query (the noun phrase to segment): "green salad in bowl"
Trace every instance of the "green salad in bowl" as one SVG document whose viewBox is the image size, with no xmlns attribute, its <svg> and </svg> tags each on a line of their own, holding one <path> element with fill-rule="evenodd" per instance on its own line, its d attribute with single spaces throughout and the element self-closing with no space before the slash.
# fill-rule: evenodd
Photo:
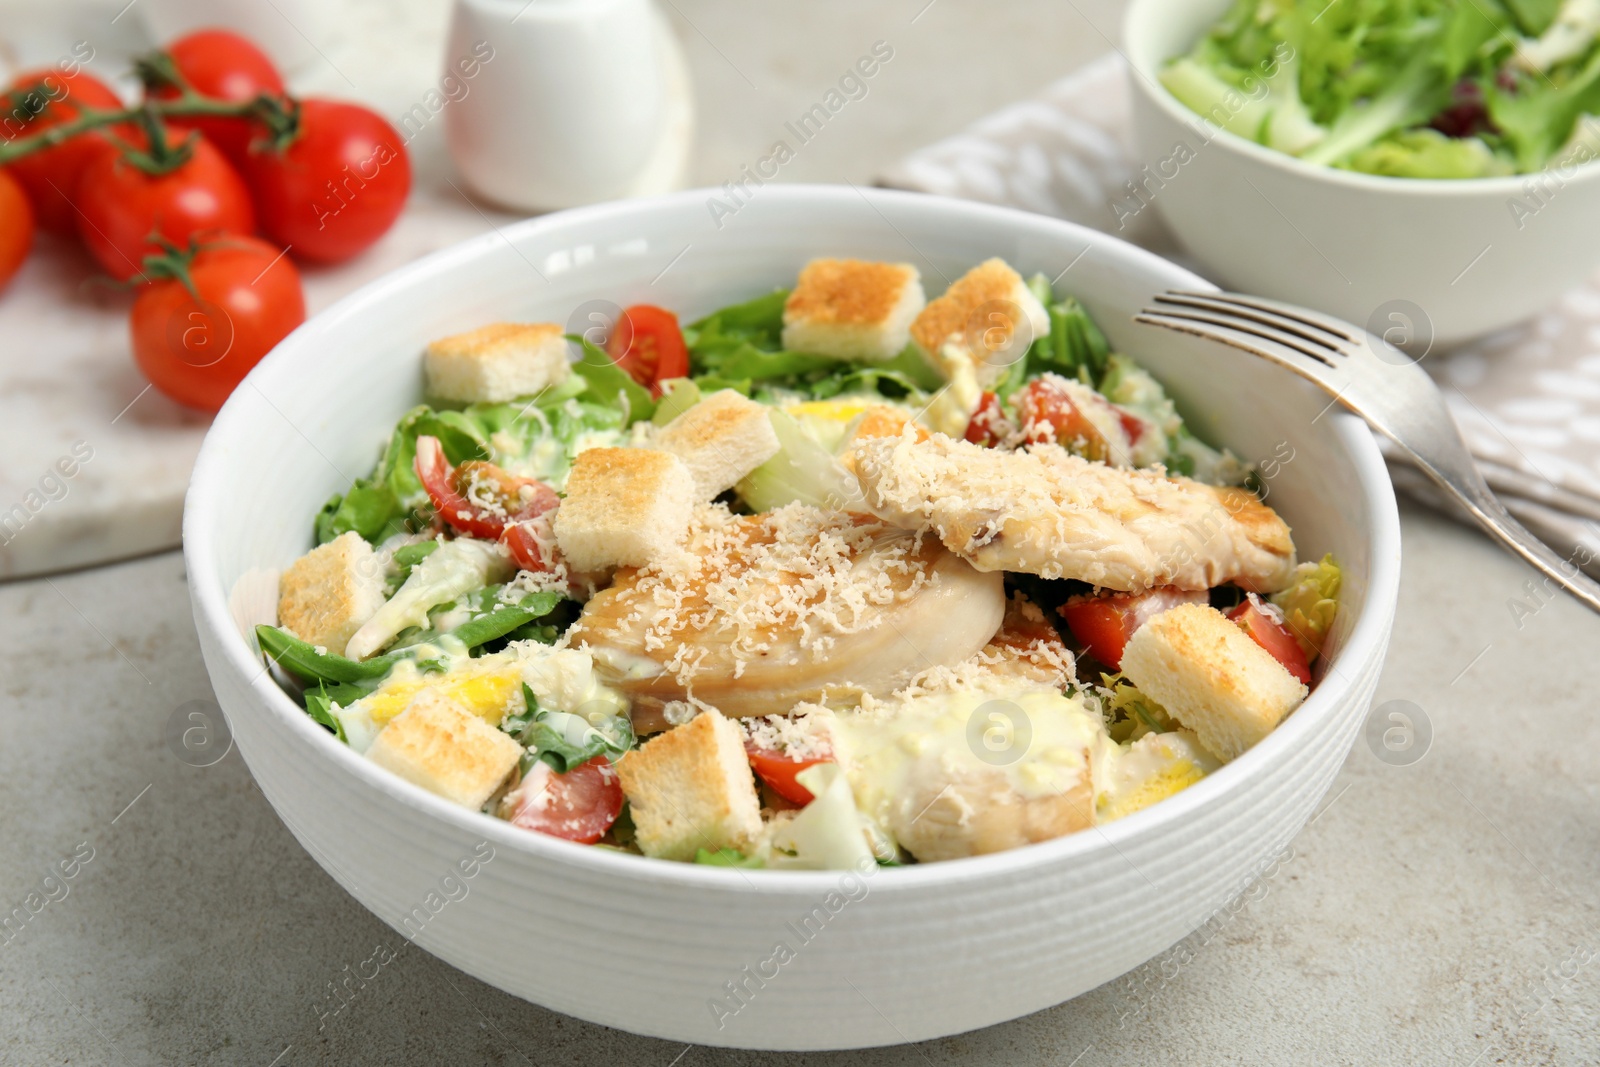
<svg viewBox="0 0 1600 1067">
<path fill-rule="evenodd" d="M 1186 54 L 1170 59 L 1158 77 L 1179 101 L 1217 127 L 1314 164 L 1397 178 L 1464 179 L 1530 173 L 1589 162 L 1600 155 L 1600 4 L 1590 0 L 1237 0 Z"/>
</svg>

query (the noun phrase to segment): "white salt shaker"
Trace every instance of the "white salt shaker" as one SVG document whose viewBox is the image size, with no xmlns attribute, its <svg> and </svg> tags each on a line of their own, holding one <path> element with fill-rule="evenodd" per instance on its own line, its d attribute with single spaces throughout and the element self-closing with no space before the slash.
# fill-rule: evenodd
<svg viewBox="0 0 1600 1067">
<path fill-rule="evenodd" d="M 652 0 L 456 0 L 444 70 L 458 78 L 472 68 L 468 94 L 444 110 L 448 149 L 463 178 L 476 194 L 507 207 L 529 211 L 548 210 L 670 189 L 680 182 L 692 123 L 687 76 L 675 38 Z"/>
</svg>

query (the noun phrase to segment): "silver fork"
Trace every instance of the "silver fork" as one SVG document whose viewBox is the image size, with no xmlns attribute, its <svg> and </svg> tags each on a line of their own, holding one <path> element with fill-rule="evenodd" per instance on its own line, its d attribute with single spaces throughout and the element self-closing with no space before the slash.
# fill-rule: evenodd
<svg viewBox="0 0 1600 1067">
<path fill-rule="evenodd" d="M 1223 343 L 1272 361 L 1313 382 L 1390 439 L 1438 486 L 1465 507 L 1488 533 L 1595 611 L 1600 613 L 1600 584 L 1581 573 L 1574 561 L 1564 559 L 1515 520 L 1494 495 L 1477 468 L 1435 383 L 1410 357 L 1378 336 L 1329 316 L 1269 300 L 1225 292 L 1170 291 L 1160 295 L 1133 320 Z"/>
</svg>

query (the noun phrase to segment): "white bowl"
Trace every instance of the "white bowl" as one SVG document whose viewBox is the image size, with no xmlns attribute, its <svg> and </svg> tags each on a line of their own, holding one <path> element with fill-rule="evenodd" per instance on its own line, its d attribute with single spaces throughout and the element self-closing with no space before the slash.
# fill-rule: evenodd
<svg viewBox="0 0 1600 1067">
<path fill-rule="evenodd" d="M 1233 350 L 1130 322 L 1154 292 L 1204 283 L 1161 259 L 1092 230 L 1015 211 L 918 195 L 822 186 L 766 186 L 718 229 L 702 191 L 587 208 L 528 221 L 447 249 L 376 281 L 301 327 L 251 373 L 217 417 L 196 466 L 185 515 L 185 557 L 204 657 L 238 745 L 268 800 L 315 859 L 364 905 L 431 953 L 510 993 L 589 1021 L 682 1042 L 773 1049 L 858 1047 L 921 1040 L 987 1026 L 1059 1003 L 1120 975 L 1176 942 L 1234 896 L 1298 831 L 1338 770 L 1366 710 L 1381 666 L 1397 596 L 1400 542 L 1395 504 L 1382 460 L 1364 423 L 1325 407 L 1325 397 L 1290 375 Z M 1199 433 L 1226 443 L 1247 459 L 1288 455 L 1270 490 L 1307 557 L 1336 552 L 1346 576 L 1332 660 L 1309 700 L 1253 751 L 1172 799 L 1105 828 L 994 856 L 879 871 L 864 880 L 829 872 L 747 872 L 650 860 L 543 837 L 453 805 L 395 778 L 334 741 L 274 684 L 230 613 L 230 589 L 261 569 L 281 568 L 309 547 L 311 519 L 326 498 L 369 468 L 396 418 L 419 398 L 421 348 L 428 339 L 498 319 L 564 320 L 584 300 L 656 301 L 690 317 L 791 281 L 808 257 L 841 254 L 915 261 L 934 287 L 993 254 L 1028 272 L 1043 270 L 1086 303 L 1119 349 L 1135 354 L 1176 391 Z M 471 878 L 440 885 L 482 841 L 494 857 Z M 746 1002 L 727 1001 L 729 983 L 744 983 Z M 794 958 L 773 963 L 777 943 L 786 941 Z"/>
<path fill-rule="evenodd" d="M 1314 166 L 1206 124 L 1162 86 L 1157 77 L 1166 60 L 1186 52 L 1230 5 L 1229 0 L 1133 0 L 1123 23 L 1131 87 L 1142 200 L 1157 211 L 1181 243 L 1224 285 L 1325 311 L 1410 344 L 1408 352 L 1425 352 L 1430 343 L 1449 344 L 1516 323 L 1541 310 L 1600 267 L 1600 166 L 1584 164 L 1544 174 L 1453 181 L 1389 178 Z M 1140 210 L 1137 200 L 1125 199 L 1126 210 Z"/>
</svg>

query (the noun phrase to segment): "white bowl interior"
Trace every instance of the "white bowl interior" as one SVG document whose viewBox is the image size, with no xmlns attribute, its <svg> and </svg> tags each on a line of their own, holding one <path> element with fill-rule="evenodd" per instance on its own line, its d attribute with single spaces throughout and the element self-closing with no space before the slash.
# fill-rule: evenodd
<svg viewBox="0 0 1600 1067">
<path fill-rule="evenodd" d="M 574 211 L 516 225 L 446 250 L 372 284 L 306 324 L 256 368 L 219 415 L 198 462 L 186 510 L 185 547 L 203 650 L 241 750 L 278 813 L 325 868 L 378 915 L 455 965 L 519 995 L 590 1020 L 678 1040 L 767 1048 L 850 1047 L 915 1040 L 984 1026 L 1058 1002 L 1124 972 L 1175 941 L 1223 903 L 1298 829 L 1338 768 L 1377 677 L 1397 594 L 1399 537 L 1392 492 L 1370 433 L 1305 383 L 1245 354 L 1131 322 L 1131 315 L 1160 289 L 1205 287 L 1183 270 L 1095 231 L 1000 208 L 855 188 L 767 186 L 718 226 L 703 191 Z M 1197 432 L 1250 460 L 1279 459 L 1269 498 L 1294 528 L 1303 558 L 1334 551 L 1347 574 L 1332 663 L 1311 699 L 1255 750 L 1177 797 L 1106 828 L 1000 855 L 887 871 L 732 1022 L 707 1008 L 743 966 L 768 957 L 785 924 L 839 886 L 836 872 L 733 872 L 628 857 L 548 839 L 454 807 L 373 767 L 328 736 L 267 678 L 228 612 L 228 593 L 245 574 L 284 566 L 309 547 L 311 519 L 326 498 L 369 470 L 396 417 L 419 400 L 421 349 L 428 339 L 496 320 L 564 321 L 585 300 L 661 303 L 688 319 L 793 280 L 806 258 L 842 254 L 915 263 L 932 294 L 976 262 L 998 254 L 1026 273 L 1042 271 L 1085 303 L 1119 349 L 1137 357 L 1171 388 Z M 472 892 L 414 931 L 401 920 L 479 840 L 496 850 Z M 567 901 L 566 925 L 554 930 L 524 906 L 529 898 Z M 1132 922 L 1119 900 L 1164 891 Z M 613 959 L 594 960 L 595 938 L 618 951 Z M 1011 925 L 970 921 L 978 913 L 1017 918 Z M 562 976 L 526 964 L 535 951 Z M 632 933 L 618 946 L 619 915 Z"/>
</svg>

